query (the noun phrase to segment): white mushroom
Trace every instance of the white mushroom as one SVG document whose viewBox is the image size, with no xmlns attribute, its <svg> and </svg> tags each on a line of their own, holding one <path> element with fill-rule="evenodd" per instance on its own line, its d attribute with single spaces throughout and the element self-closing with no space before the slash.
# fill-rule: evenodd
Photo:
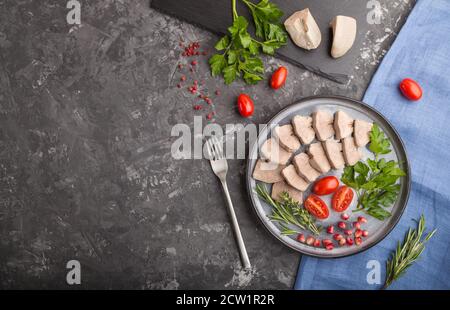
<svg viewBox="0 0 450 310">
<path fill-rule="evenodd" d="M 323 141 L 325 141 L 330 138 L 334 136 L 334 130 L 333 126 L 334 118 L 332 114 L 328 111 L 322 110 L 320 110 L 313 113 L 313 127 L 316 133 L 318 140 Z"/>
<path fill-rule="evenodd" d="M 284 192 L 287 192 L 292 199 L 297 202 L 301 204 L 303 200 L 303 195 L 301 191 L 299 191 L 288 184 L 284 181 L 281 181 L 274 184 L 273 184 L 272 188 L 271 197 L 275 200 L 279 201 L 280 199 L 280 194 Z"/>
<path fill-rule="evenodd" d="M 305 181 L 303 178 L 298 175 L 296 170 L 294 166 L 290 165 L 283 169 L 281 173 L 287 183 L 291 186 L 300 191 L 304 192 L 308 188 L 309 182 Z"/>
<path fill-rule="evenodd" d="M 288 125 L 281 126 L 277 126 L 274 130 L 274 135 L 277 139 L 279 143 L 283 148 L 289 152 L 294 152 L 299 149 L 301 145 L 299 139 L 294 134 L 292 125 L 288 124 Z"/>
<path fill-rule="evenodd" d="M 319 142 L 320 143 L 315 143 L 311 144 L 309 148 L 308 153 L 310 156 L 310 165 L 317 170 L 323 174 L 327 173 L 331 168 L 330 163 L 329 163 L 324 150 L 321 143 Z"/>
<path fill-rule="evenodd" d="M 320 30 L 314 18 L 311 14 L 309 9 L 307 8 L 301 11 L 298 11 L 291 15 L 284 23 L 286 29 L 294 43 L 298 46 L 307 50 L 316 49 L 320 44 L 322 39 Z"/>
<path fill-rule="evenodd" d="M 331 54 L 333 58 L 338 58 L 343 56 L 350 50 L 354 43 L 356 38 L 357 28 L 357 23 L 355 19 L 351 17 L 343 16 L 336 16 L 332 21 L 330 25 L 333 31 L 333 42 L 332 47 Z"/>
<path fill-rule="evenodd" d="M 355 120 L 354 125 L 354 134 L 355 142 L 357 146 L 362 147 L 366 145 L 370 142 L 370 137 L 369 135 L 373 125 L 372 123 L 361 120 Z"/>
<path fill-rule="evenodd" d="M 356 145 L 353 137 L 348 137 L 342 140 L 343 152 L 344 157 L 347 164 L 348 165 L 354 165 L 362 158 L 362 154 Z"/>
<path fill-rule="evenodd" d="M 294 132 L 304 145 L 305 144 L 309 144 L 313 141 L 315 137 L 315 133 L 313 128 L 312 127 L 312 118 L 309 116 L 302 116 L 298 115 L 293 118 L 291 122 L 294 130 Z"/>
<path fill-rule="evenodd" d="M 344 157 L 342 151 L 342 145 L 340 142 L 332 140 L 328 140 L 324 142 L 323 141 L 323 146 L 326 153 L 328 159 L 333 169 L 342 169 L 345 165 Z"/>
<path fill-rule="evenodd" d="M 341 139 L 345 138 L 351 135 L 353 131 L 353 126 L 354 120 L 346 113 L 342 111 L 339 111 L 335 113 L 334 120 L 334 127 L 336 134 L 336 138 L 340 140 Z"/>
<path fill-rule="evenodd" d="M 261 146 L 260 153 L 262 158 L 268 161 L 273 163 L 282 165 L 286 165 L 290 158 L 291 158 L 292 154 L 288 152 L 278 145 L 277 141 L 273 138 L 271 138 L 264 142 L 265 143 Z"/>
<path fill-rule="evenodd" d="M 283 179 L 282 175 L 281 174 L 281 170 L 285 168 L 285 166 L 263 161 L 264 160 L 258 160 L 255 166 L 255 168 L 253 174 L 253 178 L 256 180 L 271 184 L 282 181 Z"/>
</svg>

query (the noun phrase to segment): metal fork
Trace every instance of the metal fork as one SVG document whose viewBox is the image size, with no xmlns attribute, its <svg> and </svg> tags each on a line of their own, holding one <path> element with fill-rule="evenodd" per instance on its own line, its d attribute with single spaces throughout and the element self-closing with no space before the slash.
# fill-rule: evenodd
<svg viewBox="0 0 450 310">
<path fill-rule="evenodd" d="M 242 236 L 236 216 L 232 202 L 229 192 L 226 181 L 226 177 L 228 169 L 227 161 L 223 153 L 222 143 L 219 142 L 218 138 L 214 136 L 207 141 L 207 150 L 211 165 L 212 169 L 216 175 L 220 180 L 226 197 L 228 210 L 231 217 L 232 226 L 238 245 L 243 266 L 247 269 L 251 268 L 251 265 Z"/>
</svg>

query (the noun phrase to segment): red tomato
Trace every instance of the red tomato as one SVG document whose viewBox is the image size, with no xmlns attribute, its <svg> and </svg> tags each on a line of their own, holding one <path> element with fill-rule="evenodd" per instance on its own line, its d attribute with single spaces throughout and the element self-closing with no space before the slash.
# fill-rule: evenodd
<svg viewBox="0 0 450 310">
<path fill-rule="evenodd" d="M 244 94 L 240 94 L 238 97 L 237 102 L 239 113 L 244 117 L 248 117 L 252 115 L 254 111 L 254 104 L 252 100 L 248 95 Z"/>
<path fill-rule="evenodd" d="M 354 195 L 354 193 L 352 189 L 346 186 L 343 186 L 338 189 L 338 191 L 333 195 L 332 200 L 332 207 L 335 211 L 340 212 L 342 212 L 346 210 L 350 205 L 353 199 Z"/>
<path fill-rule="evenodd" d="M 328 176 L 319 180 L 314 184 L 313 191 L 316 194 L 321 196 L 324 195 L 328 195 L 334 192 L 335 192 L 339 185 L 339 180 L 334 176 Z"/>
<path fill-rule="evenodd" d="M 286 80 L 288 72 L 286 68 L 282 66 L 281 66 L 274 72 L 271 78 L 270 84 L 273 89 L 278 89 L 282 86 L 283 86 Z"/>
<path fill-rule="evenodd" d="M 408 99 L 414 101 L 420 100 L 422 97 L 423 93 L 422 89 L 418 83 L 412 79 L 406 78 L 400 84 L 400 89 L 403 95 Z"/>
<path fill-rule="evenodd" d="M 305 208 L 314 216 L 319 219 L 324 219 L 328 218 L 329 215 L 329 211 L 327 206 L 324 201 L 317 196 L 315 195 L 310 195 L 306 200 L 304 204 Z"/>
</svg>

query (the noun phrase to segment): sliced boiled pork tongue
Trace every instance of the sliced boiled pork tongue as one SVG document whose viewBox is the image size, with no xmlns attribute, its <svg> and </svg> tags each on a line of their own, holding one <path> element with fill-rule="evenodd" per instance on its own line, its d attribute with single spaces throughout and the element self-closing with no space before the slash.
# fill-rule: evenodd
<svg viewBox="0 0 450 310">
<path fill-rule="evenodd" d="M 354 132 L 355 144 L 360 147 L 364 147 L 366 145 L 370 142 L 370 135 L 369 135 L 372 129 L 373 124 L 372 123 L 357 119 L 354 123 Z"/>
<path fill-rule="evenodd" d="M 300 153 L 293 158 L 293 163 L 299 175 L 309 182 L 313 182 L 320 176 L 320 172 L 319 172 L 310 165 L 309 160 L 310 160 L 309 156 L 305 153 Z"/>
<path fill-rule="evenodd" d="M 283 179 L 282 175 L 281 174 L 281 170 L 285 168 L 285 166 L 276 164 L 270 162 L 266 162 L 262 160 L 258 160 L 256 164 L 255 168 L 253 172 L 253 178 L 256 180 L 266 183 L 270 184 L 282 181 Z"/>
<path fill-rule="evenodd" d="M 294 132 L 303 144 L 309 144 L 314 140 L 315 136 L 315 132 L 312 126 L 312 117 L 308 116 L 302 116 L 298 115 L 293 118 L 291 122 L 294 130 Z"/>
<path fill-rule="evenodd" d="M 353 137 L 348 137 L 342 140 L 343 150 L 343 154 L 347 165 L 353 166 L 354 165 L 362 158 L 362 154 L 358 147 L 356 146 L 355 141 Z"/>
<path fill-rule="evenodd" d="M 344 155 L 343 157 L 342 149 L 342 145 L 340 142 L 332 140 L 328 140 L 324 142 L 323 141 L 323 146 L 326 153 L 328 159 L 333 169 L 340 169 L 344 168 L 345 164 Z"/>
<path fill-rule="evenodd" d="M 354 119 L 352 118 L 346 113 L 342 111 L 339 111 L 335 113 L 334 120 L 334 127 L 336 134 L 336 138 L 339 140 L 347 137 L 352 135 L 353 131 L 353 127 Z"/>
<path fill-rule="evenodd" d="M 303 196 L 302 192 L 294 188 L 288 184 L 284 181 L 281 181 L 274 184 L 273 183 L 272 189 L 271 196 L 274 200 L 279 201 L 280 201 L 280 194 L 284 192 L 287 192 L 292 199 L 297 202 L 301 204 L 303 201 Z"/>
<path fill-rule="evenodd" d="M 306 191 L 309 185 L 309 182 L 305 181 L 302 177 L 299 176 L 294 166 L 293 165 L 289 165 L 281 171 L 282 175 L 287 183 L 296 189 L 303 192 Z"/>
<path fill-rule="evenodd" d="M 291 153 L 296 151 L 300 148 L 301 144 L 298 138 L 294 134 L 293 128 L 292 125 L 288 124 L 283 126 L 278 126 L 274 129 L 273 134 L 274 132 L 275 137 L 279 143 L 286 151 L 291 152 Z"/>
<path fill-rule="evenodd" d="M 324 174 L 331 170 L 331 167 L 321 143 L 319 141 L 318 143 L 314 143 L 309 146 L 309 148 L 308 152 L 310 156 L 310 165 L 321 173 Z"/>
<path fill-rule="evenodd" d="M 334 128 L 334 119 L 333 114 L 332 114 L 328 111 L 324 110 L 320 110 L 313 113 L 313 127 L 316 133 L 317 139 L 320 141 L 325 141 L 330 138 L 334 136 L 335 133 Z"/>
<path fill-rule="evenodd" d="M 277 164 L 282 165 L 286 165 L 290 159 L 292 155 L 292 153 L 290 153 L 283 149 L 274 138 L 270 138 L 262 145 L 260 150 L 261 156 L 261 157 L 267 161 Z"/>
</svg>

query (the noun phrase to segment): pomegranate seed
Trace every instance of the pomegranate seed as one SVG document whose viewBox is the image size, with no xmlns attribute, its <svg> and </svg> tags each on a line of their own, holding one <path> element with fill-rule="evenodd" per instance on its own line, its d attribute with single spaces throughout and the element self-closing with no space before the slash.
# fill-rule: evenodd
<svg viewBox="0 0 450 310">
<path fill-rule="evenodd" d="M 341 219 L 344 220 L 348 220 L 350 217 L 347 213 L 343 213 L 341 216 Z"/>
<path fill-rule="evenodd" d="M 182 75 L 184 76 L 181 76 L 180 80 L 182 81 L 186 81 L 186 76 Z"/>
<path fill-rule="evenodd" d="M 207 54 L 206 50 L 205 52 L 204 50 L 202 53 L 203 56 L 206 56 Z"/>
<path fill-rule="evenodd" d="M 297 237 L 297 241 L 302 242 L 300 243 L 305 243 L 306 240 L 304 235 L 303 234 L 299 234 Z"/>
<path fill-rule="evenodd" d="M 212 119 L 214 114 L 212 112 L 210 113 L 205 117 L 209 120 L 211 120 Z"/>
<path fill-rule="evenodd" d="M 356 239 L 355 237 L 355 243 L 356 245 L 360 245 L 362 242 L 362 241 L 361 237 L 357 237 Z"/>
<path fill-rule="evenodd" d="M 353 231 L 351 230 L 345 230 L 344 233 L 349 236 L 351 236 L 353 233 Z"/>
<path fill-rule="evenodd" d="M 198 85 L 198 81 L 196 79 L 194 82 L 194 85 Z"/>
<path fill-rule="evenodd" d="M 359 216 L 358 218 L 358 222 L 361 223 L 367 223 L 367 219 L 364 217 L 363 216 Z"/>
<path fill-rule="evenodd" d="M 355 232 L 355 236 L 356 238 L 361 237 L 363 233 L 361 229 L 357 229 Z"/>
<path fill-rule="evenodd" d="M 329 244 L 325 246 L 326 250 L 330 251 L 334 249 L 334 248 L 333 244 Z"/>
<path fill-rule="evenodd" d="M 207 103 L 207 104 L 211 105 L 212 104 L 212 100 L 209 98 L 205 98 L 205 100 Z"/>
<path fill-rule="evenodd" d="M 324 239 L 322 242 L 323 246 L 325 247 L 330 244 L 332 245 L 334 243 L 329 239 Z"/>
<path fill-rule="evenodd" d="M 177 84 L 177 87 L 180 88 L 182 87 L 181 84 Z"/>
<path fill-rule="evenodd" d="M 182 56 L 186 56 L 187 54 L 188 53 L 184 52 L 183 51 Z"/>
<path fill-rule="evenodd" d="M 315 241 L 315 239 L 311 236 L 309 236 L 306 240 L 306 244 L 309 245 L 313 245 Z"/>
<path fill-rule="evenodd" d="M 341 234 L 334 234 L 333 239 L 337 241 L 339 241 L 344 238 L 343 237 Z"/>
<path fill-rule="evenodd" d="M 196 62 L 195 60 L 191 62 L 192 67 L 193 66 L 197 65 L 197 60 Z"/>
<path fill-rule="evenodd" d="M 220 91 L 218 90 L 216 90 L 215 93 L 216 96 L 219 96 L 220 95 Z"/>
<path fill-rule="evenodd" d="M 317 238 L 314 242 L 314 246 L 316 247 L 320 247 L 321 245 L 321 241 L 318 239 Z"/>
<path fill-rule="evenodd" d="M 359 229 L 361 228 L 361 224 L 358 222 L 353 222 L 353 227 Z"/>
<path fill-rule="evenodd" d="M 178 69 L 182 69 L 183 68 L 182 64 L 178 64 Z"/>
<path fill-rule="evenodd" d="M 327 227 L 327 233 L 329 234 L 333 234 L 334 232 L 334 227 L 330 225 L 330 226 Z"/>
<path fill-rule="evenodd" d="M 351 246 L 352 244 L 353 246 L 354 242 L 352 238 L 348 237 L 346 240 L 347 245 Z"/>
<path fill-rule="evenodd" d="M 340 246 L 342 246 L 346 245 L 346 241 L 347 242 L 345 238 L 343 238 L 338 241 L 338 242 Z"/>
<path fill-rule="evenodd" d="M 193 68 L 192 67 L 188 70 L 190 70 L 190 72 L 194 72 Z"/>
<path fill-rule="evenodd" d="M 363 237 L 367 237 L 369 234 L 370 233 L 366 230 L 363 230 L 362 235 Z"/>
<path fill-rule="evenodd" d="M 202 106 L 200 105 L 194 105 L 194 110 L 202 110 Z"/>
<path fill-rule="evenodd" d="M 339 228 L 344 229 L 346 228 L 346 224 L 343 222 L 339 222 L 338 225 Z"/>
</svg>

